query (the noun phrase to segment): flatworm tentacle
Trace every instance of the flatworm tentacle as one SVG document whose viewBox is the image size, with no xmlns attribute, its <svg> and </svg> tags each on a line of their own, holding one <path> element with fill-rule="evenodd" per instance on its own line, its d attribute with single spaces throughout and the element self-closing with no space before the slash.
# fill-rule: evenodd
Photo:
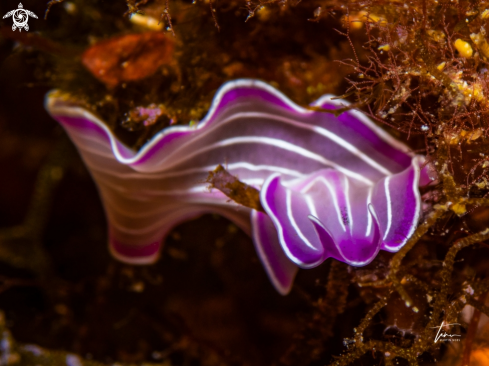
<svg viewBox="0 0 489 366">
<path fill-rule="evenodd" d="M 268 84 L 255 80 L 244 79 L 226 83 L 217 93 L 207 116 L 196 126 L 171 126 L 158 133 L 137 153 L 120 143 L 105 124 L 93 114 L 52 93 L 47 96 L 46 107 L 53 117 L 62 124 L 78 148 L 98 187 L 108 217 L 110 249 L 117 258 L 130 263 L 150 263 L 157 259 L 161 242 L 169 230 L 178 223 L 206 212 L 216 212 L 230 219 L 253 236 L 257 251 L 275 287 L 282 293 L 288 293 L 298 266 L 306 268 L 316 266 L 330 256 L 354 265 L 362 265 L 370 262 L 380 250 L 397 251 L 414 230 L 420 215 L 419 182 L 428 183 L 431 174 L 426 167 L 420 172 L 424 159 L 412 154 L 407 147 L 392 137 L 359 112 L 350 110 L 337 117 L 331 114 L 301 108 Z M 257 212 L 231 202 L 219 190 L 209 190 L 204 182 L 208 172 L 221 163 L 228 171 L 245 183 L 261 190 L 261 202 L 267 214 Z M 345 105 L 325 95 L 313 105 L 328 109 L 335 109 Z"/>
</svg>

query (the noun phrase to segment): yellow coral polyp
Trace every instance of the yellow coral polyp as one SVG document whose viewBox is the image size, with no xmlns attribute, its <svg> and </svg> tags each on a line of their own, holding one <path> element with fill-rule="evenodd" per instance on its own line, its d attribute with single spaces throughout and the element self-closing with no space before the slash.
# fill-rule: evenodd
<svg viewBox="0 0 489 366">
<path fill-rule="evenodd" d="M 483 101 L 482 100 L 484 97 L 483 90 L 481 84 L 477 83 L 474 83 L 472 89 L 473 87 L 473 89 L 472 93 L 474 98 L 479 101 Z"/>
<path fill-rule="evenodd" d="M 483 135 L 483 131 L 480 127 L 471 131 L 465 130 L 461 130 L 459 133 L 455 132 L 449 133 L 445 133 L 445 137 L 450 145 L 455 145 L 465 141 L 469 143 L 476 140 L 482 136 Z"/>
<path fill-rule="evenodd" d="M 131 15 L 130 21 L 134 24 L 154 31 L 160 31 L 163 29 L 164 23 L 159 21 L 159 20 L 149 16 L 143 15 L 136 13 L 135 13 Z"/>
<path fill-rule="evenodd" d="M 455 41 L 454 46 L 462 57 L 466 58 L 470 58 L 473 54 L 473 50 L 470 44 L 467 42 L 459 38 Z"/>
<path fill-rule="evenodd" d="M 469 142 L 477 140 L 478 138 L 482 136 L 483 132 L 483 130 L 479 128 L 471 131 L 463 130 L 460 132 L 460 136 L 462 137 Z"/>
<path fill-rule="evenodd" d="M 480 33 L 474 34 L 476 33 L 472 33 L 470 36 L 471 40 L 476 44 L 478 48 L 481 52 L 486 58 L 489 58 L 489 45 L 484 36 Z"/>
<path fill-rule="evenodd" d="M 260 9 L 259 7 L 257 14 L 258 14 L 258 18 L 262 21 L 266 21 L 270 18 L 272 13 L 271 13 L 270 9 L 264 6 L 263 5 Z M 317 16 L 317 17 L 321 14 L 321 10 L 319 7 L 319 12 L 315 11 L 315 16 Z M 316 15 L 317 14 L 319 15 Z"/>
<path fill-rule="evenodd" d="M 387 25 L 387 21 L 384 17 L 371 13 L 361 12 L 365 21 L 372 21 L 379 24 L 381 26 L 385 26 Z"/>
<path fill-rule="evenodd" d="M 451 145 L 455 145 L 459 143 L 461 138 L 461 136 L 459 132 L 454 131 L 448 132 L 450 131 L 444 131 L 444 136 L 447 143 Z"/>
<path fill-rule="evenodd" d="M 480 128 L 474 130 L 468 135 L 468 139 L 472 141 L 473 141 L 477 139 L 482 136 L 483 132 L 484 131 Z"/>
<path fill-rule="evenodd" d="M 487 182 L 484 178 L 484 180 L 480 182 L 476 182 L 475 185 L 480 189 L 484 189 L 486 186 Z"/>
<path fill-rule="evenodd" d="M 454 81 L 457 86 L 459 91 L 464 95 L 466 103 L 468 104 L 473 99 L 474 99 L 479 102 L 488 103 L 485 99 L 482 87 L 480 83 L 475 83 L 471 85 L 468 85 L 467 82 L 463 81 L 463 82 L 459 80 L 460 81 Z"/>
<path fill-rule="evenodd" d="M 357 13 L 355 14 L 351 14 L 347 17 L 343 17 L 343 19 L 344 23 L 349 22 L 349 26 L 351 30 L 358 30 L 363 28 L 364 22 L 363 14 L 361 13 Z"/>
<path fill-rule="evenodd" d="M 455 204 L 450 207 L 452 211 L 456 214 L 460 216 L 466 213 L 466 207 L 465 203 L 461 202 Z"/>
<path fill-rule="evenodd" d="M 441 43 L 445 42 L 445 39 L 446 37 L 444 32 L 435 30 L 428 30 L 427 33 L 433 40 L 439 43 Z"/>
<path fill-rule="evenodd" d="M 364 23 L 370 22 L 372 23 L 376 23 L 381 26 L 385 26 L 388 24 L 386 19 L 384 17 L 377 15 L 373 13 L 369 13 L 365 11 L 360 11 L 360 12 L 348 15 L 348 18 L 344 17 L 344 21 L 349 21 L 349 25 L 352 30 L 358 30 L 362 28 Z"/>
</svg>

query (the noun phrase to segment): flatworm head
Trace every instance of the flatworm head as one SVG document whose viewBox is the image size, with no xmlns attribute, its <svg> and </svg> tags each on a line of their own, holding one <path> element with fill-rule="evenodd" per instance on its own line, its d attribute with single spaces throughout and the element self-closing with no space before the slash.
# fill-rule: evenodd
<svg viewBox="0 0 489 366">
<path fill-rule="evenodd" d="M 101 120 L 88 111 L 51 93 L 46 98 L 46 108 L 65 129 L 77 147 L 98 186 L 109 223 L 109 247 L 114 256 L 125 262 L 140 264 L 151 263 L 157 259 L 162 240 L 171 228 L 177 224 L 206 212 L 215 212 L 228 218 L 252 235 L 258 253 L 272 282 L 281 294 L 289 292 L 297 268 L 315 267 L 330 257 L 358 266 L 369 264 L 380 250 L 398 251 L 413 232 L 421 216 L 421 202 L 418 186 L 429 183 L 431 172 L 424 165 L 424 158 L 411 153 L 407 147 L 386 133 L 360 112 L 348 111 L 336 117 L 332 114 L 301 108 L 268 84 L 255 80 L 243 79 L 224 84 L 217 93 L 207 116 L 196 126 L 171 126 L 158 133 L 137 153 L 121 143 Z M 260 190 L 260 201 L 265 213 L 233 203 L 219 190 L 210 190 L 205 182 L 207 174 L 220 164 L 243 182 Z M 336 109 L 346 104 L 324 96 L 313 105 L 326 109 Z"/>
</svg>

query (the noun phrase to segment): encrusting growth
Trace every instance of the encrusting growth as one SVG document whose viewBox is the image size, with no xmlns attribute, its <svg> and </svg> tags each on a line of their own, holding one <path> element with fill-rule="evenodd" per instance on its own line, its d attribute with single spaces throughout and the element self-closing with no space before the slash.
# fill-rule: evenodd
<svg viewBox="0 0 489 366">
<path fill-rule="evenodd" d="M 215 188 L 219 190 L 232 200 L 237 203 L 252 209 L 263 212 L 265 212 L 260 202 L 259 194 L 260 194 L 259 190 L 242 182 L 236 177 L 229 173 L 222 165 L 218 165 L 214 171 L 210 171 L 206 181 L 210 184 L 210 189 Z"/>
</svg>

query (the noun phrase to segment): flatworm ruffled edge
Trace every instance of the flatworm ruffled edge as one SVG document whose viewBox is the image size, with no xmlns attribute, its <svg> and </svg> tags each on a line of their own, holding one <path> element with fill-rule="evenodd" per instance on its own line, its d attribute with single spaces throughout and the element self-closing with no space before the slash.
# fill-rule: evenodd
<svg viewBox="0 0 489 366">
<path fill-rule="evenodd" d="M 390 252 L 396 252 L 401 249 L 413 234 L 421 218 L 421 196 L 419 190 L 420 176 L 421 166 L 425 161 L 424 157 L 417 155 L 412 158 L 410 166 L 403 171 L 393 175 L 394 176 L 404 173 L 408 170 L 412 170 L 414 174 L 411 187 L 415 202 L 414 216 L 408 231 L 404 240 L 394 247 L 385 245 L 383 241 L 385 232 L 382 236 L 381 242 L 375 254 L 366 260 L 361 262 L 349 260 L 342 252 L 342 250 L 333 239 L 333 243 L 343 262 L 353 266 L 363 266 L 369 264 L 375 257 L 380 249 Z M 268 206 L 266 197 L 271 183 L 278 178 L 280 178 L 280 174 L 276 173 L 267 178 L 264 183 L 260 192 L 261 202 L 265 210 L 277 229 L 277 233 L 280 245 L 290 260 L 298 266 L 305 269 L 313 268 L 319 265 L 332 255 L 320 258 L 315 263 L 305 263 L 295 256 L 289 249 L 284 237 L 284 231 L 281 220 L 277 216 L 272 209 Z M 311 215 L 308 216 L 312 221 L 311 223 L 322 227 L 327 231 L 319 220 Z M 371 203 L 368 209 L 379 223 L 379 219 Z M 390 176 L 383 179 L 388 179 L 393 176 Z M 392 202 L 388 201 L 389 205 Z"/>
<path fill-rule="evenodd" d="M 415 208 L 416 216 L 412 221 L 413 223 L 410 228 L 409 232 L 404 240 L 399 244 L 395 247 L 390 247 L 386 245 L 382 244 L 380 249 L 393 253 L 399 251 L 406 243 L 413 234 L 422 216 L 421 203 L 421 195 L 419 191 L 419 187 L 421 184 L 420 178 L 421 176 L 421 167 L 426 161 L 424 157 L 418 155 L 412 158 L 411 167 L 413 167 L 415 176 L 413 180 L 412 188 L 416 201 L 416 210 Z"/>
<path fill-rule="evenodd" d="M 52 114 L 73 117 L 78 117 L 82 116 L 100 128 L 109 141 L 111 148 L 116 159 L 121 163 L 125 165 L 136 165 L 145 159 L 147 155 L 151 155 L 154 149 L 158 149 L 158 143 L 167 136 L 176 133 L 190 133 L 204 128 L 211 123 L 220 107 L 223 100 L 226 95 L 236 89 L 243 88 L 254 88 L 268 93 L 272 96 L 277 98 L 289 108 L 301 114 L 312 114 L 317 112 L 299 106 L 278 90 L 266 83 L 258 80 L 250 79 L 238 79 L 238 80 L 227 82 L 219 88 L 214 97 L 210 108 L 205 118 L 195 126 L 171 126 L 166 128 L 157 134 L 142 147 L 137 153 L 133 151 L 120 142 L 106 124 L 92 113 L 81 107 L 75 106 L 68 100 L 61 100 L 56 95 L 57 91 L 50 92 L 47 96 L 45 105 L 47 110 Z M 366 116 L 357 110 L 351 110 L 343 113 L 348 113 L 371 129 L 383 140 L 392 146 L 409 155 L 413 155 L 410 149 L 404 144 L 393 137 L 378 126 Z M 315 101 L 311 106 L 319 107 L 323 106 L 327 103 L 336 107 L 344 107 L 351 104 L 343 100 L 335 100 L 333 95 L 327 94 Z M 70 105 L 58 106 L 56 105 L 61 102 Z"/>
</svg>

